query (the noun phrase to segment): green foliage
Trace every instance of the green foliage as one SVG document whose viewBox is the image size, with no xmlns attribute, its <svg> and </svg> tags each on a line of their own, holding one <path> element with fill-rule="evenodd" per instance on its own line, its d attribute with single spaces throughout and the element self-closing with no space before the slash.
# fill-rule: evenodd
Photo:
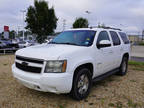
<svg viewBox="0 0 144 108">
<path fill-rule="evenodd" d="M 144 66 L 144 62 L 139 62 L 133 61 L 129 61 L 128 64 L 130 65 L 134 65 L 137 66 L 135 65 L 140 66 Z"/>
<path fill-rule="evenodd" d="M 16 31 L 13 30 L 9 32 L 9 37 L 10 39 L 14 39 L 16 34 Z"/>
<path fill-rule="evenodd" d="M 35 0 L 34 2 L 34 6 L 30 6 L 28 9 L 25 22 L 27 23 L 26 29 L 27 29 L 32 32 L 32 33 L 37 35 L 37 37 L 36 37 L 38 42 L 41 43 L 46 39 L 47 35 L 49 35 L 53 33 L 57 26 L 57 20 L 58 20 L 55 14 L 54 8 L 52 7 L 53 8 L 49 8 L 47 2 L 43 0 L 37 1 L 39 0 Z"/>
<path fill-rule="evenodd" d="M 109 103 L 108 106 L 112 107 L 116 106 L 112 103 Z"/>
<path fill-rule="evenodd" d="M 142 71 L 144 71 L 144 62 L 139 62 L 133 61 L 129 61 L 129 63 L 128 63 L 131 67 L 133 70 Z"/>
<path fill-rule="evenodd" d="M 142 43 L 139 43 L 139 45 L 144 46 L 144 42 L 140 42 Z"/>
<path fill-rule="evenodd" d="M 64 108 L 64 106 L 60 105 L 59 104 L 59 108 Z"/>
<path fill-rule="evenodd" d="M 77 18 L 73 24 L 73 28 L 87 28 L 89 24 L 87 19 L 80 17 L 81 18 Z"/>
<path fill-rule="evenodd" d="M 128 104 L 129 107 L 133 108 L 137 108 L 138 104 L 133 102 L 133 101 L 129 99 L 127 104 Z"/>
</svg>

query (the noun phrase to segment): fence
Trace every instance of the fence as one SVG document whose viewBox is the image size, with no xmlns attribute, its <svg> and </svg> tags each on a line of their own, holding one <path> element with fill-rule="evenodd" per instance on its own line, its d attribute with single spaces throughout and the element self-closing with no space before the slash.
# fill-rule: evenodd
<svg viewBox="0 0 144 108">
<path fill-rule="evenodd" d="M 144 43 L 144 35 L 128 35 L 130 40 L 132 44 L 137 45 L 141 43 Z"/>
<path fill-rule="evenodd" d="M 15 49 L 0 49 L 0 55 L 11 54 L 15 53 L 15 51 L 19 50 L 17 49 L 19 48 Z"/>
</svg>

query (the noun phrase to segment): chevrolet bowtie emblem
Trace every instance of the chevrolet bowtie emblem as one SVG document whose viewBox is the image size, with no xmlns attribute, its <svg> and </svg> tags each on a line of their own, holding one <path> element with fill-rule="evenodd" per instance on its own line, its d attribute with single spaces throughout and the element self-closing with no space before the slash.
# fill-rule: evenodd
<svg viewBox="0 0 144 108">
<path fill-rule="evenodd" d="M 28 66 L 28 63 L 26 62 L 22 62 L 22 65 L 27 66 Z"/>
</svg>

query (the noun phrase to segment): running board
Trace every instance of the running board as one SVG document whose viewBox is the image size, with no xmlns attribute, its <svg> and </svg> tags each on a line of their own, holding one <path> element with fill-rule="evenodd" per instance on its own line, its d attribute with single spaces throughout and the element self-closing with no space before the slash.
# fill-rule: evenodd
<svg viewBox="0 0 144 108">
<path fill-rule="evenodd" d="M 93 81 L 94 82 L 100 81 L 106 78 L 107 77 L 112 75 L 118 72 L 119 70 L 119 68 L 117 68 L 113 70 L 101 75 L 94 78 Z"/>
</svg>

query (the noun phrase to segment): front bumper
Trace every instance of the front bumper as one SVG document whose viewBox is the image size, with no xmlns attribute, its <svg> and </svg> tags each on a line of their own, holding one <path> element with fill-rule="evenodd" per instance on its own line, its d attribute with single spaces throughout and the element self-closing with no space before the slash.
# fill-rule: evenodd
<svg viewBox="0 0 144 108">
<path fill-rule="evenodd" d="M 25 86 L 29 88 L 34 89 L 40 91 L 46 92 L 50 92 L 58 94 L 63 93 L 68 93 L 70 92 L 72 87 L 72 83 L 73 75 L 68 73 L 69 72 L 63 73 L 42 73 L 40 74 L 25 72 L 15 67 L 15 64 L 13 64 L 12 67 L 13 76 L 21 83 Z"/>
</svg>

